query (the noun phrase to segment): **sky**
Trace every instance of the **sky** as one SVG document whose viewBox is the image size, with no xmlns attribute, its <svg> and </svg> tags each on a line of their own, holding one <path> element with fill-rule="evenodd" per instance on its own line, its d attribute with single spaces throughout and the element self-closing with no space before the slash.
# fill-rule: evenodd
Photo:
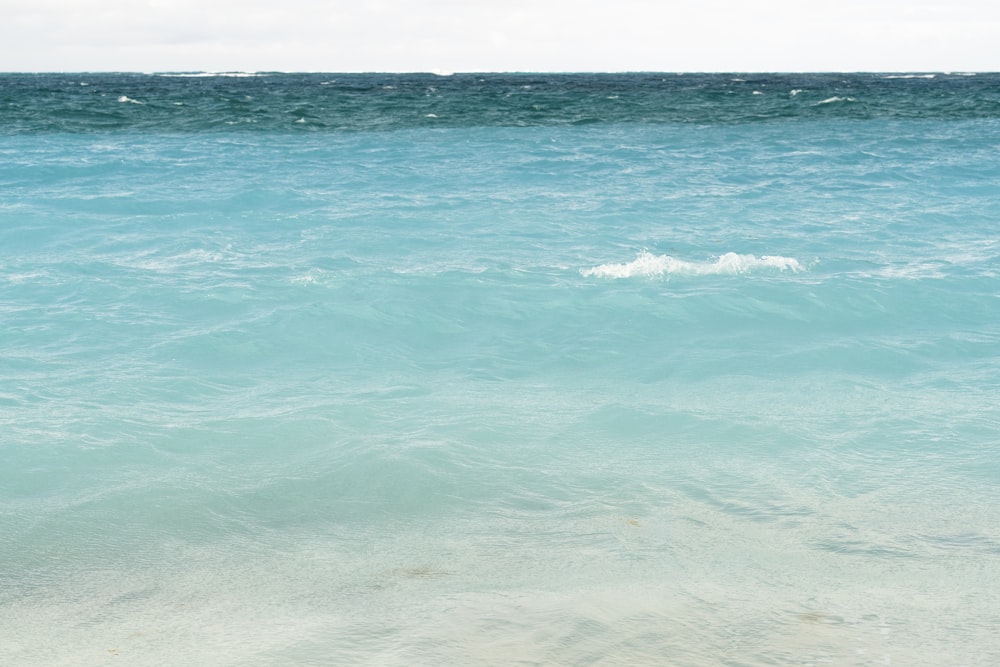
<svg viewBox="0 0 1000 667">
<path fill-rule="evenodd" d="M 742 72 L 835 71 L 954 72 L 1000 70 L 1000 2 L 985 0 L 621 0 L 0 0 L 0 72 L 72 71 L 312 71 L 337 72 L 589 71 Z"/>
</svg>

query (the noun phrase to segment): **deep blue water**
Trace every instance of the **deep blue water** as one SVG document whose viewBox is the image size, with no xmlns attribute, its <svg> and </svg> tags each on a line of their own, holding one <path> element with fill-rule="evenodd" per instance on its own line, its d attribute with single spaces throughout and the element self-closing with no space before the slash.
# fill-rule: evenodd
<svg viewBox="0 0 1000 667">
<path fill-rule="evenodd" d="M 189 76 L 64 74 L 0 76 L 0 665 L 270 665 L 994 665 L 1000 662 L 1000 144 L 1000 79 L 995 75 L 333 75 Z"/>
</svg>

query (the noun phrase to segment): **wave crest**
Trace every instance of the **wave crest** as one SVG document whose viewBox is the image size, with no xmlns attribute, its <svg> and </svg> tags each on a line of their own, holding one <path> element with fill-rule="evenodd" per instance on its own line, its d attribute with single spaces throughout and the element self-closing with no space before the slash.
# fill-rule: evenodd
<svg viewBox="0 0 1000 667">
<path fill-rule="evenodd" d="M 627 263 L 605 264 L 581 271 L 583 277 L 627 278 L 636 276 L 659 277 L 667 275 L 736 275 L 762 269 L 798 272 L 804 270 L 802 264 L 793 258 L 766 255 L 758 257 L 754 255 L 729 252 L 719 256 L 715 261 L 695 262 L 678 259 L 668 255 L 654 255 L 646 250 L 639 252 L 635 260 Z"/>
</svg>

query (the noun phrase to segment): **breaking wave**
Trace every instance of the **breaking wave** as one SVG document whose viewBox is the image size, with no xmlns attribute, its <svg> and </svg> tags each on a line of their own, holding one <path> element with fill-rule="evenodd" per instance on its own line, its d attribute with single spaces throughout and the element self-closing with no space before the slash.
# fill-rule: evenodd
<svg viewBox="0 0 1000 667">
<path fill-rule="evenodd" d="M 645 277 L 660 277 L 668 275 L 731 275 L 742 274 L 760 270 L 773 270 L 799 272 L 805 269 L 798 260 L 789 257 L 765 255 L 760 257 L 750 254 L 726 253 L 711 261 L 699 262 L 683 260 L 667 255 L 655 255 L 645 250 L 639 253 L 634 261 L 625 263 L 605 264 L 581 271 L 584 277 L 625 278 L 640 276 Z"/>
</svg>

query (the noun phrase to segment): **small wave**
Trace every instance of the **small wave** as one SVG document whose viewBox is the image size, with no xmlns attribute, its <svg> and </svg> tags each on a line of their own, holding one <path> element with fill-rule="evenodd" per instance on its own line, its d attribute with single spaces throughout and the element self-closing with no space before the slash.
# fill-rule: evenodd
<svg viewBox="0 0 1000 667">
<path fill-rule="evenodd" d="M 580 271 L 584 277 L 628 278 L 637 276 L 654 277 L 677 274 L 682 275 L 735 275 L 763 269 L 789 270 L 795 272 L 804 270 L 802 264 L 795 259 L 781 256 L 757 256 L 750 254 L 726 253 L 718 257 L 715 261 L 703 262 L 694 262 L 678 259 L 668 255 L 654 255 L 646 251 L 641 251 L 634 261 L 621 264 L 606 264 Z"/>
<path fill-rule="evenodd" d="M 130 98 L 124 95 L 120 95 L 116 100 L 121 103 L 125 103 L 140 104 L 138 105 L 144 104 L 143 102 Z"/>
<path fill-rule="evenodd" d="M 19 285 L 28 282 L 36 281 L 37 279 L 46 277 L 46 274 L 38 271 L 33 272 L 15 273 L 7 274 L 2 276 L 2 279 L 13 285 Z"/>
<path fill-rule="evenodd" d="M 298 285 L 319 285 L 324 279 L 324 272 L 312 270 L 303 275 L 295 276 L 289 279 L 291 283 Z"/>
<path fill-rule="evenodd" d="M 846 97 L 834 96 L 815 103 L 816 106 L 840 102 L 854 102 L 857 100 L 852 97 Z"/>
</svg>

